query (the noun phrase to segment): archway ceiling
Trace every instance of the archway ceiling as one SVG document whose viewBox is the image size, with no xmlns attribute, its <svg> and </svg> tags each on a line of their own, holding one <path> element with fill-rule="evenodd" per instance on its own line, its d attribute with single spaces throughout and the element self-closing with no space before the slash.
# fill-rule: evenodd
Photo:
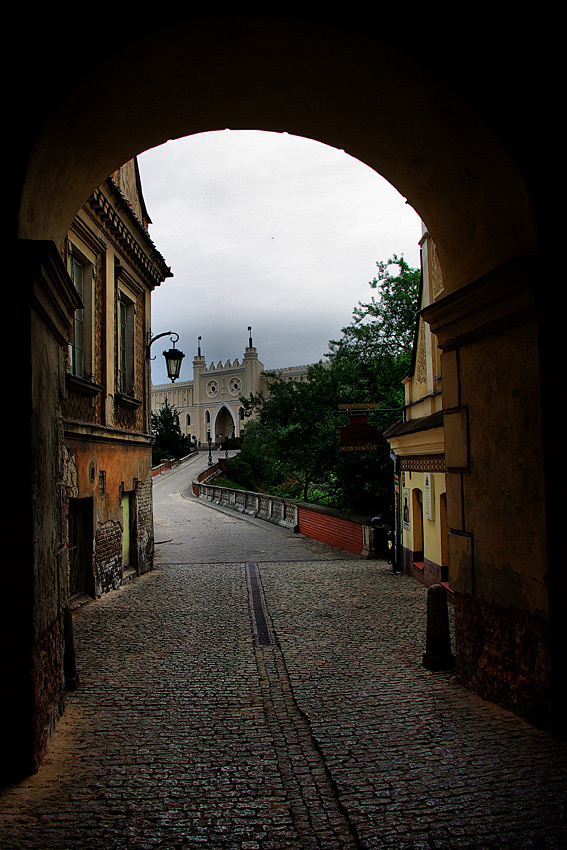
<svg viewBox="0 0 567 850">
<path fill-rule="evenodd" d="M 223 16 L 191 20 L 148 33 L 105 55 L 63 95 L 45 122 L 30 159 L 20 210 L 20 236 L 53 240 L 60 245 L 75 214 L 89 194 L 117 167 L 138 153 L 173 138 L 219 129 L 256 129 L 307 136 L 343 150 L 374 168 L 395 186 L 426 222 L 436 241 L 448 290 L 454 289 L 514 257 L 537 252 L 537 240 L 527 193 L 516 167 L 493 134 L 448 83 L 390 45 L 314 22 L 265 17 Z"/>
</svg>

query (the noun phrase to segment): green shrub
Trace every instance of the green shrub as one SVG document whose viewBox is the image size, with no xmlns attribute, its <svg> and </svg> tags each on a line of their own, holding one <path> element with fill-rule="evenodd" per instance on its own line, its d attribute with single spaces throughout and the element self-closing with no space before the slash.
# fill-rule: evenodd
<svg viewBox="0 0 567 850">
<path fill-rule="evenodd" d="M 228 461 L 227 473 L 227 477 L 236 482 L 245 490 L 255 491 L 256 486 L 251 465 L 238 456 Z"/>
</svg>

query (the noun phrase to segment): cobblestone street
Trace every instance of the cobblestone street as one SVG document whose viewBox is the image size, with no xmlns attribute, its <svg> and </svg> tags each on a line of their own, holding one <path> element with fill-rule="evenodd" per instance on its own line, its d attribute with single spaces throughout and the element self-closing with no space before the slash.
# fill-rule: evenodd
<svg viewBox="0 0 567 850">
<path fill-rule="evenodd" d="M 567 746 L 457 686 L 451 674 L 427 671 L 422 664 L 425 639 L 426 590 L 382 562 L 355 559 L 283 529 L 233 516 L 181 495 L 182 478 L 174 475 L 154 486 L 157 540 L 156 569 L 74 612 L 80 686 L 69 698 L 41 771 L 0 795 L 0 846 L 5 850 L 64 850 L 95 848 L 250 850 L 365 848 L 372 850 L 493 850 L 556 850 L 567 847 Z"/>
</svg>

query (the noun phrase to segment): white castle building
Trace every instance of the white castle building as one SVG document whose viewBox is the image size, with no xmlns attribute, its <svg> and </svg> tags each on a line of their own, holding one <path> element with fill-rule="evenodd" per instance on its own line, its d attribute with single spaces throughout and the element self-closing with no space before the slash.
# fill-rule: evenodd
<svg viewBox="0 0 567 850">
<path fill-rule="evenodd" d="M 238 437 L 244 424 L 244 412 L 239 396 L 248 397 L 262 390 L 266 393 L 268 384 L 263 364 L 259 360 L 250 335 L 242 360 L 212 363 L 207 367 L 205 358 L 201 352 L 201 340 L 199 336 L 198 351 L 193 360 L 193 380 L 152 386 L 151 396 L 152 412 L 158 412 L 166 400 L 178 411 L 181 431 L 202 444 L 207 444 L 209 436 L 214 443 L 222 443 L 225 438 Z M 290 380 L 300 380 L 306 375 L 309 365 L 271 370 Z"/>
</svg>

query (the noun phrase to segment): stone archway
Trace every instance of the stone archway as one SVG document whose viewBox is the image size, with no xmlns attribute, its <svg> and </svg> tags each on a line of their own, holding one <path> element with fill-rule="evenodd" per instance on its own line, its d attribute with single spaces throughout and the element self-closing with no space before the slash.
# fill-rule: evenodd
<svg viewBox="0 0 567 850">
<path fill-rule="evenodd" d="M 519 255 L 537 252 L 537 237 L 528 194 L 520 173 L 494 133 L 446 81 L 388 43 L 312 21 L 269 16 L 220 16 L 194 18 L 154 30 L 143 38 L 123 42 L 120 49 L 87 68 L 62 95 L 43 126 L 29 161 L 20 208 L 19 234 L 25 238 L 49 238 L 59 244 L 82 201 L 117 167 L 139 152 L 169 139 L 209 130 L 255 128 L 306 136 L 345 150 L 382 174 L 408 199 L 434 235 L 449 292 Z M 152 68 L 152 74 L 139 77 L 139 60 Z"/>
<path fill-rule="evenodd" d="M 220 443 L 224 443 L 224 440 L 235 435 L 236 423 L 233 415 L 229 408 L 225 405 L 221 405 L 216 412 L 214 420 L 213 432 L 215 440 Z"/>
<path fill-rule="evenodd" d="M 447 499 L 449 561 L 457 597 L 457 629 L 476 636 L 457 656 L 457 674 L 462 682 L 549 728 L 562 714 L 560 668 L 565 643 L 564 582 L 552 556 L 553 445 L 548 440 L 554 390 L 545 370 L 553 360 L 544 349 L 538 260 L 546 244 L 547 198 L 532 181 L 540 165 L 519 142 L 521 126 L 506 127 L 495 92 L 505 90 L 510 54 L 519 49 L 513 35 L 491 43 L 485 78 L 471 57 L 483 50 L 483 40 L 449 44 L 429 21 L 403 26 L 404 40 L 397 43 L 384 17 L 360 17 L 330 25 L 328 19 L 222 15 L 180 19 L 161 26 L 135 22 L 116 39 L 116 20 L 91 22 L 89 32 L 95 48 L 69 71 L 65 23 L 60 19 L 30 35 L 30 74 L 35 69 L 44 84 L 26 95 L 26 114 L 17 130 L 22 138 L 14 163 L 22 168 L 17 222 L 22 255 L 16 310 L 30 316 L 32 277 L 28 268 L 29 246 L 48 241 L 58 248 L 79 206 L 110 173 L 137 153 L 172 138 L 215 129 L 258 129 L 301 134 L 348 151 L 387 178 L 420 214 L 435 239 L 446 285 L 446 296 L 425 312 L 441 344 L 448 474 Z M 41 517 L 49 531 L 49 460 L 43 469 L 21 468 L 14 486 L 29 539 L 11 561 L 27 565 L 11 578 L 10 592 L 24 605 L 3 623 L 6 643 L 14 647 L 6 672 L 29 701 L 29 683 L 22 672 L 29 649 L 28 619 L 47 621 L 54 614 L 34 598 L 32 575 L 36 562 L 44 569 L 33 528 Z M 39 363 L 41 322 L 26 320 L 30 375 L 39 368 L 44 385 L 43 433 L 57 432 L 50 405 L 55 409 L 57 391 L 47 363 Z M 518 628 L 526 638 L 529 656 L 510 655 L 509 637 Z M 29 457 L 38 457 L 36 421 L 23 435 Z M 434 54 L 442 47 L 451 55 L 452 65 Z M 11 718 L 30 716 L 14 705 Z M 553 692 L 555 653 L 557 657 L 557 693 Z M 59 700 L 55 685 L 44 699 Z"/>
</svg>

